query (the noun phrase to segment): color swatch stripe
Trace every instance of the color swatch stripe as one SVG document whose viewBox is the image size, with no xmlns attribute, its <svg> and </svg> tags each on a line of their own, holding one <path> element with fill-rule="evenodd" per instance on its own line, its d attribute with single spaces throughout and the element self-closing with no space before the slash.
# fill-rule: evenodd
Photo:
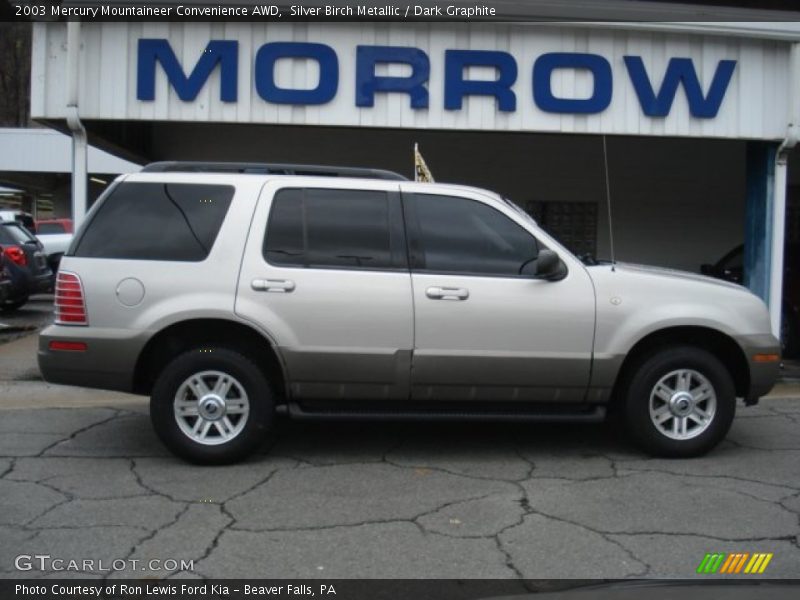
<svg viewBox="0 0 800 600">
<path fill-rule="evenodd" d="M 742 573 L 747 574 L 763 574 L 774 555 L 773 553 L 706 553 L 703 559 L 697 568 L 696 572 L 700 574 L 738 574 Z"/>
</svg>

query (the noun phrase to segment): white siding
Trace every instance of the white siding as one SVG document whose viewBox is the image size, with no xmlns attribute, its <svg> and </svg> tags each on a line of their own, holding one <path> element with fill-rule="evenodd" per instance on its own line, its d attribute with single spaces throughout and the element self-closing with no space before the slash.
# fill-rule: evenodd
<svg viewBox="0 0 800 600">
<path fill-rule="evenodd" d="M 0 172 L 65 173 L 72 172 L 72 143 L 70 137 L 59 132 L 49 129 L 0 128 Z M 88 152 L 88 169 L 89 173 L 108 174 L 128 173 L 140 170 L 140 165 L 119 158 L 97 148 L 90 146 Z"/>
<path fill-rule="evenodd" d="M 82 118 L 160 121 L 186 121 L 452 129 L 626 134 L 637 135 L 770 139 L 783 139 L 787 122 L 789 46 L 786 42 L 719 36 L 532 24 L 346 23 L 163 23 L 95 23 L 82 25 L 80 111 Z M 258 96 L 252 80 L 254 55 L 260 46 L 269 41 L 311 41 L 329 44 L 338 54 L 340 70 L 338 93 L 332 101 L 322 106 L 287 106 L 267 103 Z M 157 69 L 156 100 L 147 103 L 136 99 L 136 46 L 140 37 L 168 38 L 184 69 L 190 71 L 210 39 L 239 40 L 239 102 L 225 103 L 219 101 L 219 69 L 215 71 L 194 102 L 182 102 L 168 85 L 164 71 Z M 597 52 L 612 64 L 614 80 L 613 98 L 610 108 L 597 115 L 551 114 L 538 109 L 532 99 L 532 66 L 539 54 L 554 52 Z M 669 117 L 652 119 L 643 113 L 623 63 L 623 55 L 641 55 L 657 90 L 670 57 L 692 57 L 706 91 L 720 59 L 734 59 L 738 63 L 718 116 L 713 119 L 691 118 L 683 90 L 679 90 Z M 405 94 L 377 94 L 374 108 L 355 107 L 355 48 L 360 44 L 415 46 L 429 54 L 431 62 L 429 109 L 413 110 Z M 469 97 L 460 111 L 444 110 L 443 78 L 445 49 L 508 50 L 516 59 L 519 73 L 515 87 L 518 109 L 512 113 L 498 112 L 493 98 Z M 32 85 L 32 113 L 34 118 L 64 118 L 66 28 L 64 23 L 35 24 Z M 313 87 L 316 82 L 316 64 L 298 61 L 278 67 L 277 79 L 283 86 Z M 591 83 L 588 77 L 569 71 L 553 75 L 553 92 L 562 97 L 587 97 Z"/>
</svg>

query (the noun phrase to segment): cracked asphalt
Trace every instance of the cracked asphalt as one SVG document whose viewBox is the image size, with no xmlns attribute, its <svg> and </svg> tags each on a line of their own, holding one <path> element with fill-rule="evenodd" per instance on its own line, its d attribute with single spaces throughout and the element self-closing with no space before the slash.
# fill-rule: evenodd
<svg viewBox="0 0 800 600">
<path fill-rule="evenodd" d="M 169 456 L 151 431 L 145 398 L 47 385 L 13 373 L 31 374 L 25 366 L 7 358 L 0 391 L 0 577 L 63 577 L 66 573 L 15 571 L 13 558 L 20 554 L 47 554 L 61 558 L 194 560 L 194 569 L 175 573 L 142 571 L 72 574 L 107 577 L 310 578 L 692 578 L 705 552 L 773 552 L 774 557 L 763 577 L 796 578 L 800 575 L 800 396 L 796 385 L 782 388 L 784 397 L 770 397 L 757 407 L 740 409 L 728 439 L 709 456 L 688 460 L 651 459 L 631 448 L 611 427 L 590 425 L 369 424 L 281 422 L 277 434 L 258 455 L 242 465 L 198 468 Z M 14 342 L 19 348 L 34 347 L 28 338 Z M 26 397 L 35 408 L 23 408 Z"/>
</svg>

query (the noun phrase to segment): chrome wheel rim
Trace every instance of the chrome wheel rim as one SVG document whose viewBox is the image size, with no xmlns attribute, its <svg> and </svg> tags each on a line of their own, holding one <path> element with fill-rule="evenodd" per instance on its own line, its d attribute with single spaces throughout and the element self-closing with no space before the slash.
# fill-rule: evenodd
<svg viewBox="0 0 800 600">
<path fill-rule="evenodd" d="M 205 445 L 217 445 L 229 442 L 238 436 L 245 427 L 249 414 L 249 400 L 244 388 L 238 380 L 229 374 L 219 371 L 211 370 L 196 373 L 187 378 L 179 387 L 174 397 L 174 415 L 181 431 L 192 441 Z"/>
<path fill-rule="evenodd" d="M 652 423 L 662 435 L 675 440 L 689 440 L 701 434 L 712 424 L 716 411 L 717 399 L 713 384 L 701 373 L 691 369 L 681 369 L 670 372 L 657 381 L 651 392 L 649 402 L 649 412 Z"/>
</svg>

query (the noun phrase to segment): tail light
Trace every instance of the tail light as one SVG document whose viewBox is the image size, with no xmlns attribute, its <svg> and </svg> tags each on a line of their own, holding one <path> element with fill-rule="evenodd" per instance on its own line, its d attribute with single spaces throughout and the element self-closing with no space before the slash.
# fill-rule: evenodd
<svg viewBox="0 0 800 600">
<path fill-rule="evenodd" d="M 55 323 L 62 325 L 88 325 L 84 294 L 80 278 L 75 273 L 60 271 L 57 275 L 55 289 Z"/>
<path fill-rule="evenodd" d="M 11 261 L 16 264 L 20 266 L 27 266 L 27 258 L 23 250 L 18 246 L 8 246 L 3 249 L 3 254 Z"/>
</svg>

